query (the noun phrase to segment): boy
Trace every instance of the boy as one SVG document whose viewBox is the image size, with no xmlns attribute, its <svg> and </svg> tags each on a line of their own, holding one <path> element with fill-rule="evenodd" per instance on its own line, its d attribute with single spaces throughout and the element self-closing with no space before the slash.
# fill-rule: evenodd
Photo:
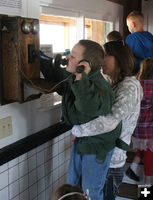
<svg viewBox="0 0 153 200">
<path fill-rule="evenodd" d="M 131 34 L 127 36 L 125 42 L 128 44 L 132 51 L 135 57 L 135 65 L 134 72 L 135 74 L 139 71 L 140 67 L 140 62 L 145 58 L 149 57 L 153 57 L 153 36 L 150 32 L 146 31 L 144 31 L 144 17 L 142 13 L 138 11 L 133 11 L 127 16 L 126 21 L 128 28 L 131 33 Z"/>
<path fill-rule="evenodd" d="M 103 77 L 101 73 L 101 68 L 104 57 L 104 52 L 102 46 L 95 42 L 90 40 L 80 40 L 72 49 L 72 50 L 68 56 L 68 64 L 66 68 L 62 68 L 58 66 L 39 66 L 45 78 L 52 81 L 56 82 L 62 86 L 58 89 L 58 93 L 62 95 L 62 118 L 65 123 L 69 125 L 79 125 L 90 121 L 100 115 L 104 115 L 110 112 L 112 106 L 114 101 L 114 93 L 110 85 Z M 103 188 L 106 176 L 113 150 L 116 144 L 116 141 L 120 135 L 122 126 L 121 122 L 116 128 L 105 135 L 104 134 L 96 136 L 80 138 L 76 139 L 74 143 L 67 177 L 67 184 L 80 185 L 80 179 L 82 182 L 82 187 L 85 192 L 89 188 L 89 196 L 95 200 L 103 199 Z M 77 69 L 79 65 L 84 65 L 84 71 L 78 74 Z"/>
<path fill-rule="evenodd" d="M 122 41 L 123 39 L 121 33 L 118 31 L 115 30 L 110 32 L 107 34 L 107 41 Z"/>
</svg>

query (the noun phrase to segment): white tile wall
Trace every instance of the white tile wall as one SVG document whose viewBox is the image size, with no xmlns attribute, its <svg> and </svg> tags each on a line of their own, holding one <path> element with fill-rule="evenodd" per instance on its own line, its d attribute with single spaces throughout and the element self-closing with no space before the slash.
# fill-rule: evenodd
<svg viewBox="0 0 153 200">
<path fill-rule="evenodd" d="M 37 170 L 35 169 L 29 173 L 29 186 L 31 186 L 35 183 L 37 182 Z"/>
<path fill-rule="evenodd" d="M 1 179 L 0 184 L 0 189 L 1 189 L 5 188 L 8 184 L 8 171 L 5 171 L 1 173 L 0 176 L 0 181 Z"/>
<path fill-rule="evenodd" d="M 18 165 L 16 165 L 10 168 L 9 169 L 9 184 L 10 184 L 15 181 L 19 179 L 19 174 Z"/>
<path fill-rule="evenodd" d="M 27 153 L 24 154 L 19 157 L 19 163 L 20 163 L 27 159 Z"/>
<path fill-rule="evenodd" d="M 28 170 L 31 171 L 36 168 L 37 165 L 36 160 L 36 154 L 34 154 L 34 155 L 28 158 Z"/>
<path fill-rule="evenodd" d="M 28 200 L 32 200 L 37 197 L 38 192 L 37 189 L 37 183 L 33 184 L 29 189 L 29 193 L 30 199 Z"/>
<path fill-rule="evenodd" d="M 44 151 L 41 151 L 37 153 L 37 166 L 39 166 L 45 162 L 44 157 Z"/>
<path fill-rule="evenodd" d="M 38 181 L 38 194 L 42 193 L 45 189 L 45 177 L 44 177 Z"/>
<path fill-rule="evenodd" d="M 9 162 L 8 163 L 9 168 L 10 168 L 18 164 L 18 160 L 20 159 L 16 158 L 14 159 Z"/>
<path fill-rule="evenodd" d="M 19 195 L 19 181 L 17 181 L 13 182 L 13 183 L 9 185 L 9 199 L 12 199 L 18 195 Z"/>
<path fill-rule="evenodd" d="M 8 163 L 1 165 L 0 168 L 0 173 L 1 173 L 7 170 L 8 168 Z"/>
<path fill-rule="evenodd" d="M 29 178 L 28 180 L 28 175 L 26 175 L 21 178 L 19 180 L 20 193 L 21 193 L 27 189 L 28 189 L 29 183 L 28 185 L 29 180 L 28 182 Z"/>
<path fill-rule="evenodd" d="M 9 199 L 9 195 L 8 197 L 9 193 L 8 190 L 9 192 L 8 187 L 9 186 L 5 187 L 4 189 L 1 189 L 0 194 L 0 199 L 10 200 Z"/>
<path fill-rule="evenodd" d="M 0 200 L 51 200 L 52 194 L 55 190 L 60 185 L 66 182 L 66 177 L 68 165 L 72 147 L 72 144 L 70 140 L 70 130 L 60 136 L 55 138 L 51 141 L 47 142 L 40 146 L 1 166 L 0 167 Z"/>
<path fill-rule="evenodd" d="M 19 194 L 19 198 L 20 200 L 24 200 L 29 199 L 29 190 L 28 189 L 24 191 Z"/>
<path fill-rule="evenodd" d="M 19 164 L 19 177 L 21 177 L 27 174 L 28 172 L 28 160 L 25 160 L 20 163 Z"/>
<path fill-rule="evenodd" d="M 38 180 L 44 177 L 45 175 L 45 168 L 44 163 L 38 167 L 37 170 L 37 176 Z"/>
<path fill-rule="evenodd" d="M 19 200 L 19 196 L 16 196 L 16 197 L 11 200 Z"/>
<path fill-rule="evenodd" d="M 45 198 L 45 192 L 40 192 L 42 193 L 38 194 L 38 200 L 46 199 Z"/>
</svg>

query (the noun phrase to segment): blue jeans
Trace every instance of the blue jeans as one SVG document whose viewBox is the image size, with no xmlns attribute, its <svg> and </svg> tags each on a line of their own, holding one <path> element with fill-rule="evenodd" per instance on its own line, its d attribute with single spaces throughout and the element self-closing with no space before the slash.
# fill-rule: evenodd
<svg viewBox="0 0 153 200">
<path fill-rule="evenodd" d="M 105 182 L 106 177 L 113 151 L 108 152 L 105 160 L 98 160 L 96 159 L 96 155 L 90 154 L 92 155 L 83 155 L 77 154 L 77 148 L 78 142 L 76 141 L 73 146 L 68 172 L 67 177 L 67 183 L 70 184 L 74 185 L 81 186 L 85 193 L 88 188 L 91 200 L 103 200 L 103 189 Z"/>
<path fill-rule="evenodd" d="M 118 190 L 119 186 L 122 182 L 122 181 L 124 174 L 124 169 L 123 167 L 121 168 L 109 168 L 107 175 L 105 184 L 104 189 L 104 200 L 115 200 L 115 199 L 118 194 Z"/>
</svg>

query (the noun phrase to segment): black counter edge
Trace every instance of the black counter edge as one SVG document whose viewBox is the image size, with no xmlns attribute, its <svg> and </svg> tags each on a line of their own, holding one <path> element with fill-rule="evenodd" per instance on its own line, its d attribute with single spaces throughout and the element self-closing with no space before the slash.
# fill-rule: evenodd
<svg viewBox="0 0 153 200">
<path fill-rule="evenodd" d="M 23 154 L 39 146 L 44 143 L 64 133 L 72 128 L 73 127 L 69 126 L 62 122 L 60 122 L 58 123 L 53 125 L 38 132 L 24 138 L 7 146 L 6 146 L 1 149 L 0 150 L 0 165 L 2 165 L 13 159 L 18 157 Z"/>
</svg>

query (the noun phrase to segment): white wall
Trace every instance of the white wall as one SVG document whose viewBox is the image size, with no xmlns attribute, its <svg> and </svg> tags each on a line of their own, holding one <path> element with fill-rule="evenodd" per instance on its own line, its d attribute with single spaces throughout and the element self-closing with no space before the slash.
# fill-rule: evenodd
<svg viewBox="0 0 153 200">
<path fill-rule="evenodd" d="M 60 8 L 68 10 L 73 10 L 73 11 L 82 13 L 86 16 L 84 17 L 91 17 L 99 19 L 108 20 L 114 21 L 113 20 L 119 15 L 115 13 L 119 13 L 121 6 L 118 5 L 111 2 L 109 2 L 105 0 L 74 0 L 76 1 L 68 0 L 53 0 L 52 4 L 52 7 Z"/>
<path fill-rule="evenodd" d="M 67 15 L 68 12 L 72 14 L 71 15 L 75 17 L 75 16 L 79 17 L 83 15 L 84 17 L 89 18 L 97 19 L 105 21 L 110 21 L 114 23 L 114 28 L 119 28 L 119 29 L 122 33 L 122 24 L 123 12 L 123 8 L 122 6 L 115 3 L 109 2 L 105 0 L 74 0 L 76 1 L 68 0 L 52 0 L 52 2 L 48 7 L 42 6 L 42 7 L 41 11 L 44 13 L 49 14 L 49 13 L 61 15 Z M 117 25 L 120 24 L 120 26 Z"/>
<path fill-rule="evenodd" d="M 153 35 L 153 2 L 152 0 L 148 0 L 148 1 L 143 0 L 142 3 L 142 11 L 144 15 L 145 19 L 145 30 L 147 30 L 151 32 Z"/>
</svg>

